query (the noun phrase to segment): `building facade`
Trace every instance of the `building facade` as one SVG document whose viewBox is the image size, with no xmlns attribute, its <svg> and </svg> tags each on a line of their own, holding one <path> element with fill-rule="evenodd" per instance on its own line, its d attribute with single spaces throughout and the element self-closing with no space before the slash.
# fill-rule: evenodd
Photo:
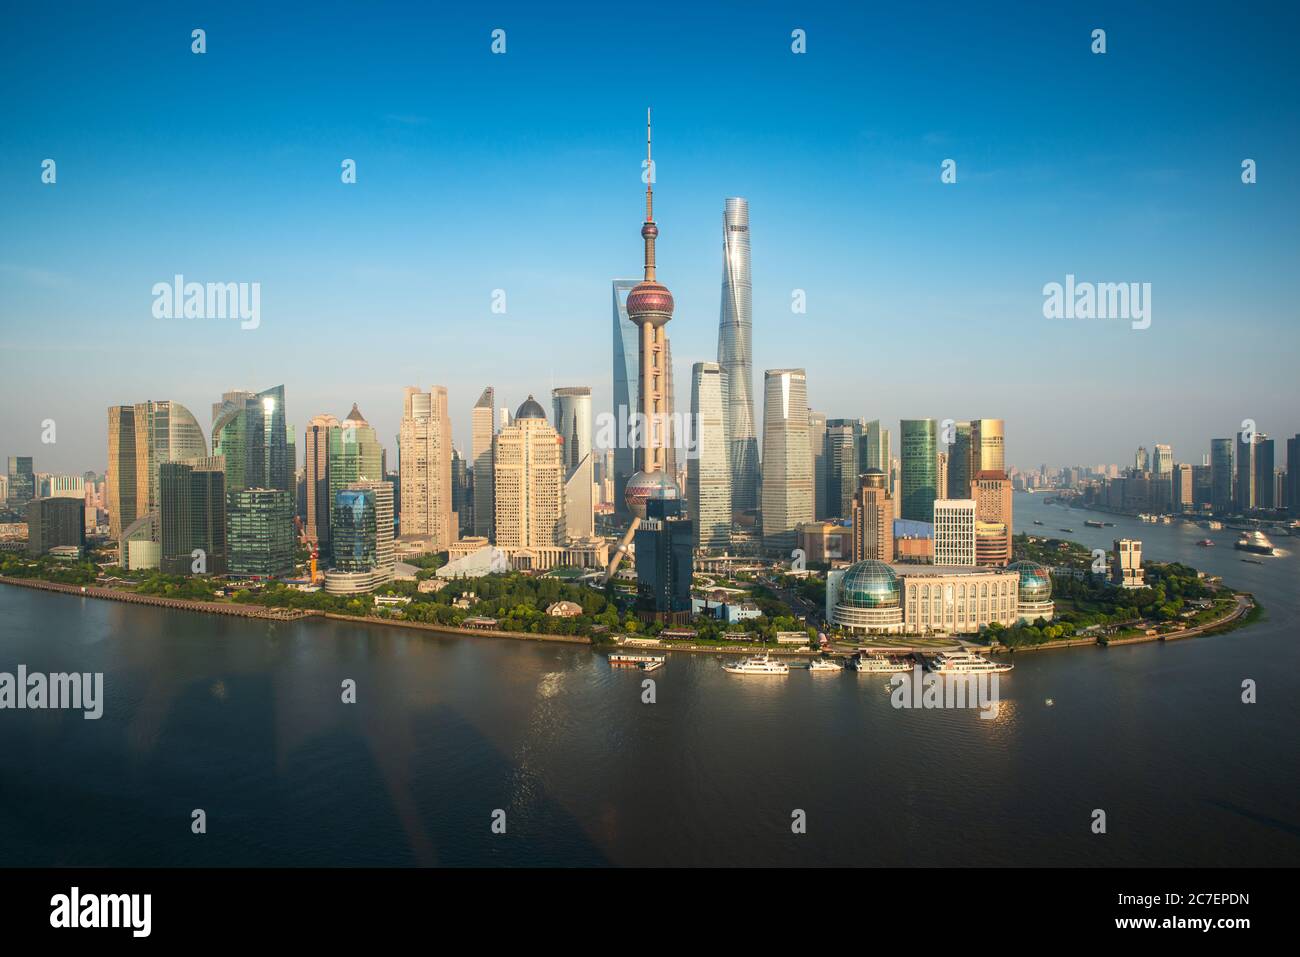
<svg viewBox="0 0 1300 957">
<path fill-rule="evenodd" d="M 427 394 L 415 386 L 404 389 L 403 415 L 399 428 L 400 525 L 401 535 L 426 538 L 434 552 L 446 551 L 459 536 L 458 517 L 453 508 L 452 465 L 453 454 L 452 429 L 446 387 L 434 385 Z"/>
<path fill-rule="evenodd" d="M 687 502 L 697 548 L 726 551 L 731 541 L 732 504 L 731 499 L 732 479 L 729 460 L 730 447 L 726 434 L 725 375 L 717 362 L 696 362 L 692 368 L 691 409 L 696 431 L 695 446 L 687 460 Z"/>
<path fill-rule="evenodd" d="M 972 498 L 962 499 L 937 499 L 933 504 L 933 540 L 934 546 L 933 563 L 939 566 L 976 566 L 976 523 L 977 501 Z"/>
<path fill-rule="evenodd" d="M 254 488 L 228 491 L 226 501 L 227 529 L 226 541 L 228 572 L 233 577 L 267 578 L 284 576 L 293 573 L 295 540 L 293 520 L 294 506 L 292 493 L 286 490 Z"/>
<path fill-rule="evenodd" d="M 934 419 L 901 420 L 900 427 L 901 457 L 901 473 L 900 516 L 905 519 L 928 522 L 932 520 L 934 502 L 937 497 L 937 426 Z"/>
<path fill-rule="evenodd" d="M 160 464 L 160 508 L 159 519 L 160 537 L 159 568 L 164 574 L 177 575 L 205 574 L 221 575 L 226 573 L 226 499 L 224 462 L 219 456 Z"/>
<path fill-rule="evenodd" d="M 732 505 L 737 512 L 757 508 L 760 467 L 753 398 L 751 257 L 748 204 L 746 199 L 733 197 L 725 199 L 723 215 L 723 273 L 717 361 L 725 375 L 726 392 L 724 396 L 732 485 Z"/>
<path fill-rule="evenodd" d="M 763 547 L 770 553 L 788 556 L 795 546 L 796 529 L 799 524 L 813 520 L 812 459 L 808 441 L 807 384 L 804 369 L 778 369 L 765 372 L 762 491 L 762 529 Z M 735 451 L 738 445 L 733 441 L 730 448 Z M 733 498 L 733 509 L 738 508 Z M 733 494 L 735 489 L 733 468 Z"/>
<path fill-rule="evenodd" d="M 872 467 L 860 476 L 857 493 L 852 504 L 852 560 L 856 562 L 870 560 L 892 563 L 895 557 L 893 528 L 894 518 L 894 500 L 889 490 L 887 476 L 878 468 Z"/>
<path fill-rule="evenodd" d="M 563 445 L 558 434 L 547 421 L 544 410 L 530 395 L 517 411 L 513 422 L 495 435 L 495 511 L 496 545 L 503 547 L 544 546 L 561 547 L 565 545 L 567 532 L 564 508 L 564 470 Z"/>
</svg>

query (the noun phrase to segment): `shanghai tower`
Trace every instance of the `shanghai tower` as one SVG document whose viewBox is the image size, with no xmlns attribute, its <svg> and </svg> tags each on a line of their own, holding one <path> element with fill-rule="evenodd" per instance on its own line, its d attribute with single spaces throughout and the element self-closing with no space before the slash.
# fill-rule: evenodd
<svg viewBox="0 0 1300 957">
<path fill-rule="evenodd" d="M 755 427 L 752 387 L 752 301 L 748 205 L 744 198 L 726 198 L 723 223 L 724 256 L 718 344 L 718 362 L 725 374 L 726 392 L 724 398 L 726 435 L 729 444 L 733 510 L 742 511 L 756 509 L 759 477 L 759 458 Z"/>
</svg>

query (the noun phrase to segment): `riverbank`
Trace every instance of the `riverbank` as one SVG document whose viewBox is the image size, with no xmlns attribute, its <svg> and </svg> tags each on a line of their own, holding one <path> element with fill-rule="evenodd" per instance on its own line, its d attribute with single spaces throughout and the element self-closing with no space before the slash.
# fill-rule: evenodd
<svg viewBox="0 0 1300 957">
<path fill-rule="evenodd" d="M 227 602 L 207 602 L 198 600 L 167 598 L 87 585 L 83 586 L 58 583 L 41 580 L 0 576 L 0 583 L 59 593 L 181 610 L 193 611 L 248 618 L 254 618 L 278 621 L 294 621 L 319 615 L 318 611 L 278 608 Z"/>
</svg>

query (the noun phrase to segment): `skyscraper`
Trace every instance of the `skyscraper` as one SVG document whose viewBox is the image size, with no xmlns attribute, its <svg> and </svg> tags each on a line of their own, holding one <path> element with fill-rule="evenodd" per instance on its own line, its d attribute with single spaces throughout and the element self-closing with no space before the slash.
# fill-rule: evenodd
<svg viewBox="0 0 1300 957">
<path fill-rule="evenodd" d="M 253 488 L 227 492 L 226 505 L 227 527 L 227 560 L 229 572 L 233 576 L 258 578 L 281 576 L 292 572 L 294 565 L 293 495 L 289 490 Z"/>
<path fill-rule="evenodd" d="M 179 403 L 166 400 L 137 403 L 134 408 L 136 471 L 135 479 L 137 516 L 147 513 L 157 513 L 159 508 L 159 466 L 163 463 L 206 457 L 208 453 L 207 443 L 200 426 L 190 411 Z"/>
<path fill-rule="evenodd" d="M 976 566 L 976 500 L 969 499 L 936 499 L 932 505 L 934 564 L 938 566 Z"/>
<path fill-rule="evenodd" d="M 809 441 L 813 462 L 814 498 L 814 516 L 816 521 L 821 521 L 829 517 L 831 513 L 827 497 L 828 472 L 827 467 L 827 417 L 822 413 L 809 410 Z M 865 470 L 860 463 L 855 463 L 855 471 L 859 473 Z"/>
<path fill-rule="evenodd" d="M 10 456 L 8 460 L 7 474 L 8 478 L 8 489 L 7 500 L 17 505 L 22 505 L 36 497 L 36 486 L 31 456 Z"/>
<path fill-rule="evenodd" d="M 415 386 L 404 389 L 403 417 L 399 426 L 400 523 L 401 535 L 427 538 L 433 551 L 446 551 L 458 537 L 458 527 L 453 517 L 452 464 L 453 451 L 451 422 L 446 387 L 434 385 L 427 394 Z"/>
<path fill-rule="evenodd" d="M 888 477 L 879 468 L 871 467 L 859 477 L 859 483 L 852 507 L 853 539 L 853 561 L 874 560 L 890 563 L 894 561 L 894 541 L 893 534 L 894 502 L 888 488 Z"/>
<path fill-rule="evenodd" d="M 986 470 L 975 473 L 968 495 L 976 501 L 976 563 L 982 566 L 1007 566 L 1012 557 L 1013 518 L 1013 497 L 1011 483 L 1004 472 L 999 470 Z"/>
<path fill-rule="evenodd" d="M 970 422 L 971 438 L 971 454 L 970 475 L 965 483 L 967 488 L 960 497 L 966 497 L 969 493 L 968 487 L 975 474 L 982 471 L 1005 472 L 1004 441 L 1004 421 L 1000 419 L 975 419 Z"/>
<path fill-rule="evenodd" d="M 723 228 L 723 272 L 718 344 L 718 362 L 726 376 L 727 391 L 725 399 L 732 480 L 732 506 L 737 512 L 756 508 L 760 468 L 754 418 L 752 358 L 752 301 L 749 222 L 747 199 L 727 198 L 724 205 Z"/>
<path fill-rule="evenodd" d="M 949 447 L 947 484 L 938 490 L 949 498 L 963 498 L 969 496 L 972 478 L 978 469 L 973 447 L 973 427 L 970 421 L 955 422 L 953 440 Z"/>
<path fill-rule="evenodd" d="M 575 386 L 552 389 L 553 416 L 555 428 L 561 439 L 565 473 L 565 507 L 567 534 L 570 539 L 591 538 L 594 534 L 594 459 L 592 450 L 593 426 L 591 388 L 586 386 Z"/>
<path fill-rule="evenodd" d="M 862 432 L 862 422 L 856 419 L 828 419 L 825 428 L 825 464 L 826 474 L 825 501 L 828 516 L 844 518 L 850 515 L 859 473 L 859 445 Z"/>
<path fill-rule="evenodd" d="M 1243 513 L 1259 507 L 1257 497 L 1258 487 L 1257 446 L 1264 436 L 1258 433 L 1250 434 L 1243 431 L 1236 434 L 1236 454 L 1235 458 L 1236 474 L 1235 484 L 1236 498 L 1235 504 L 1237 511 Z"/>
<path fill-rule="evenodd" d="M 383 452 L 375 433 L 355 403 L 338 430 L 329 432 L 329 454 L 328 469 L 331 537 L 334 527 L 332 512 L 339 491 L 360 481 L 384 481 Z"/>
<path fill-rule="evenodd" d="M 224 456 L 226 464 L 226 483 L 228 492 L 244 488 L 267 488 L 293 491 L 294 457 L 289 439 L 284 390 L 282 384 L 257 393 L 236 391 L 225 393 L 221 403 L 214 405 L 213 436 L 213 455 Z"/>
<path fill-rule="evenodd" d="M 1287 464 L 1286 468 L 1287 484 L 1287 505 L 1290 515 L 1294 517 L 1300 514 L 1300 432 L 1287 440 Z"/>
<path fill-rule="evenodd" d="M 84 506 L 75 499 L 55 497 L 29 498 L 25 503 L 28 532 L 27 553 L 36 556 L 48 554 L 51 548 L 68 546 L 85 549 Z"/>
<path fill-rule="evenodd" d="M 882 428 L 879 420 L 872 420 L 866 424 L 859 467 L 860 475 L 874 468 L 879 469 L 886 477 L 886 485 L 892 497 L 894 493 L 892 471 L 893 464 L 890 429 Z"/>
<path fill-rule="evenodd" d="M 687 500 L 697 548 L 725 550 L 729 546 L 732 514 L 731 499 L 731 475 L 728 456 L 729 448 L 726 435 L 723 373 L 719 364 L 714 362 L 696 362 L 692 368 L 691 409 L 696 426 L 695 448 L 687 461 Z"/>
<path fill-rule="evenodd" d="M 325 576 L 325 590 L 340 593 L 369 590 L 394 578 L 396 562 L 393 534 L 394 523 L 393 516 L 392 484 L 383 480 L 363 480 L 352 483 L 336 492 L 332 512 L 333 567 Z"/>
<path fill-rule="evenodd" d="M 564 471 L 563 448 L 559 435 L 550 425 L 540 404 L 531 395 L 518 409 L 511 424 L 501 429 L 495 436 L 495 543 L 502 547 L 562 546 L 566 543 L 567 530 L 564 511 Z"/>
<path fill-rule="evenodd" d="M 1255 507 L 1262 509 L 1272 509 L 1276 507 L 1275 472 L 1275 441 L 1266 435 L 1260 434 L 1257 438 L 1255 449 Z"/>
<path fill-rule="evenodd" d="M 628 320 L 637 327 L 640 339 L 638 367 L 639 375 L 639 413 L 644 424 L 641 446 L 641 467 L 625 484 L 624 499 L 633 518 L 606 569 L 605 581 L 611 579 L 646 513 L 646 501 L 652 498 L 681 498 L 674 476 L 666 471 L 669 461 L 666 447 L 668 386 L 670 382 L 665 327 L 672 317 L 674 301 L 670 291 L 656 279 L 655 241 L 659 231 L 653 216 L 653 176 L 646 176 L 646 217 L 641 230 L 644 253 L 644 279 L 628 293 L 626 303 Z M 652 172 L 650 114 L 647 110 L 647 146 L 646 169 Z"/>
<path fill-rule="evenodd" d="M 320 554 L 329 554 L 330 518 L 329 452 L 331 436 L 342 427 L 332 414 L 321 414 L 312 418 L 308 424 L 305 436 L 306 534 L 309 539 L 318 543 Z"/>
<path fill-rule="evenodd" d="M 900 517 L 907 520 L 932 522 L 934 502 L 937 497 L 937 432 L 935 419 L 914 420 L 902 420 L 900 424 L 901 470 L 901 500 Z"/>
<path fill-rule="evenodd" d="M 1235 502 L 1233 472 L 1233 440 L 1229 438 L 1217 438 L 1211 440 L 1210 464 L 1211 478 L 1211 506 L 1216 513 L 1228 513 Z"/>
<path fill-rule="evenodd" d="M 109 514 L 109 534 L 114 541 L 119 540 L 123 532 L 139 518 L 137 498 L 134 405 L 108 407 L 108 465 L 106 477 L 105 506 Z"/>
<path fill-rule="evenodd" d="M 1174 463 L 1171 445 L 1161 443 L 1153 445 L 1152 458 L 1152 470 L 1155 474 L 1168 477 L 1172 475 Z"/>
<path fill-rule="evenodd" d="M 495 433 L 494 388 L 487 386 L 473 408 L 472 419 L 471 453 L 473 468 L 474 522 L 474 535 L 494 540 L 494 481 L 493 440 Z"/>
<path fill-rule="evenodd" d="M 160 569 L 164 574 L 179 575 L 203 574 L 220 576 L 226 572 L 226 501 L 224 462 L 217 456 L 163 464 L 159 465 L 160 510 Z"/>
<path fill-rule="evenodd" d="M 765 372 L 762 490 L 762 536 L 764 550 L 787 557 L 795 546 L 798 524 L 813 521 L 812 459 L 808 443 L 807 374 L 801 369 L 776 369 Z M 730 446 L 734 450 L 738 447 L 734 441 Z"/>
</svg>

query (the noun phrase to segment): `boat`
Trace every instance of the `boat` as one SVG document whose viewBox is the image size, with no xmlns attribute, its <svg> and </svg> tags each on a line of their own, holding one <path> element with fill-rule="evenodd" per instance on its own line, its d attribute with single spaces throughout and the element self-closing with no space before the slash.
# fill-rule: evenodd
<svg viewBox="0 0 1300 957">
<path fill-rule="evenodd" d="M 1256 530 L 1243 533 L 1234 545 L 1236 549 L 1253 553 L 1272 556 L 1276 554 L 1275 550 L 1271 542 L 1261 531 Z"/>
<path fill-rule="evenodd" d="M 1064 532 L 1069 533 L 1074 533 L 1074 530 L 1071 528 L 1065 528 L 1063 527 L 1058 530 Z"/>
<path fill-rule="evenodd" d="M 831 659 L 821 658 L 810 660 L 808 671 L 815 673 L 831 673 L 840 672 L 844 669 L 841 664 Z"/>
<path fill-rule="evenodd" d="M 1200 540 L 1196 543 L 1198 546 L 1205 547 L 1214 547 L 1216 543 L 1207 538 Z"/>
<path fill-rule="evenodd" d="M 1085 526 L 1093 528 L 1101 528 L 1105 527 L 1103 522 L 1095 520 L 1085 520 Z"/>
<path fill-rule="evenodd" d="M 663 655 L 631 654 L 610 654 L 609 660 L 612 667 L 629 668 L 638 668 L 645 671 L 653 671 L 663 666 L 667 657 Z"/>
<path fill-rule="evenodd" d="M 1033 522 L 1034 525 L 1040 526 L 1044 525 L 1043 521 L 1035 520 Z"/>
<path fill-rule="evenodd" d="M 1115 527 L 1115 523 L 1113 522 L 1103 522 L 1103 527 Z"/>
<path fill-rule="evenodd" d="M 768 655 L 764 654 L 745 658 L 730 664 L 724 664 L 723 670 L 732 674 L 757 675 L 788 675 L 790 669 L 786 663 L 773 658 Z"/>
<path fill-rule="evenodd" d="M 853 660 L 853 669 L 859 673 L 886 674 L 905 672 L 911 670 L 912 662 L 900 659 L 876 652 L 868 653 L 859 652 Z"/>
<path fill-rule="evenodd" d="M 1015 667 L 1011 663 L 995 662 L 971 652 L 952 652 L 939 654 L 930 662 L 930 671 L 941 674 L 989 674 L 1009 672 Z"/>
<path fill-rule="evenodd" d="M 1248 559 L 1242 559 L 1243 562 L 1248 563 L 1260 565 L 1265 565 L 1262 561 L 1255 559 Z"/>
<path fill-rule="evenodd" d="M 1224 526 L 1222 522 L 1215 520 L 1211 520 L 1206 523 L 1206 527 L 1210 530 L 1222 530 Z"/>
</svg>

